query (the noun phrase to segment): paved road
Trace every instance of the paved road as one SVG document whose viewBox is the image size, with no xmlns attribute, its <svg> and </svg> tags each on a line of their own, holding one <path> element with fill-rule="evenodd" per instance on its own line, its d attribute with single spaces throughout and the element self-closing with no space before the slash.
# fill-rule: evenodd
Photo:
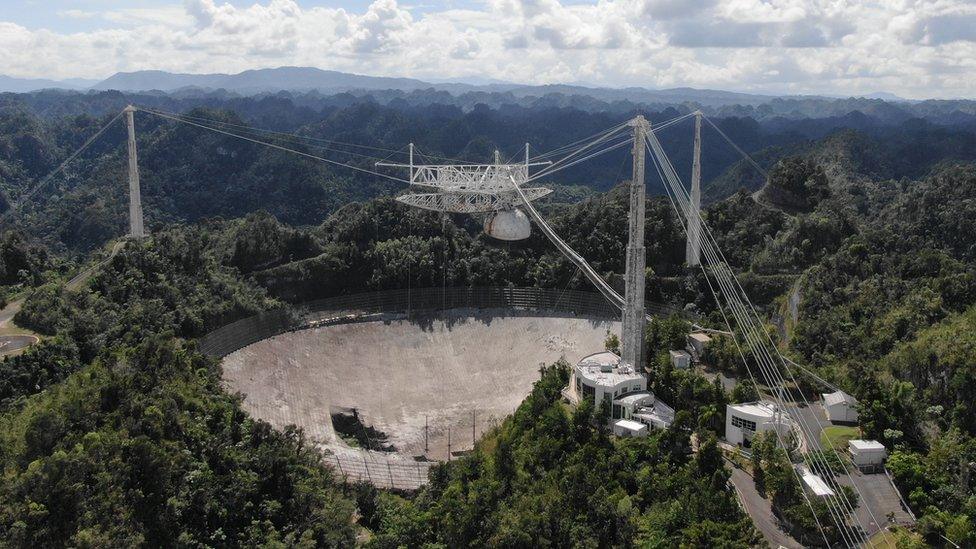
<svg viewBox="0 0 976 549">
<path fill-rule="evenodd" d="M 125 243 L 124 239 L 114 243 L 107 258 L 83 270 L 66 283 L 66 288 L 70 290 L 77 290 L 85 282 L 99 269 L 109 261 L 121 250 Z M 7 355 L 23 349 L 39 341 L 38 337 L 28 334 L 13 334 L 0 337 L 0 356 Z M 20 298 L 8 303 L 0 312 L 0 329 L 6 328 L 8 324 L 12 324 L 12 319 L 21 309 L 24 299 Z"/>
<path fill-rule="evenodd" d="M 869 536 L 873 535 L 888 523 L 888 515 L 893 513 L 896 523 L 903 525 L 914 525 L 914 520 L 902 507 L 898 493 L 886 476 L 884 472 L 867 474 L 852 470 L 849 480 L 845 474 L 837 478 L 840 483 L 846 485 L 850 485 L 851 481 L 856 485 L 862 498 L 856 511 L 859 523 L 866 529 Z"/>
<path fill-rule="evenodd" d="M 12 335 L 0 336 L 0 356 L 4 356 L 12 354 L 38 342 L 39 340 L 38 336 L 24 334 L 22 335 Z"/>
<path fill-rule="evenodd" d="M 820 439 L 823 428 L 832 424 L 827 420 L 823 407 L 817 400 L 807 406 L 792 406 L 791 414 L 802 422 L 810 436 L 806 438 L 806 448 L 811 451 L 822 449 Z M 810 399 L 811 395 L 805 395 Z"/>
<path fill-rule="evenodd" d="M 4 327 L 20 309 L 24 299 L 18 299 L 8 303 L 0 312 L 0 328 Z"/>
<path fill-rule="evenodd" d="M 761 496 L 756 490 L 753 478 L 745 471 L 729 464 L 732 473 L 731 481 L 735 488 L 742 506 L 771 547 L 775 548 L 780 546 L 792 549 L 802 549 L 802 545 L 781 529 L 776 518 L 772 512 L 770 502 Z"/>
</svg>

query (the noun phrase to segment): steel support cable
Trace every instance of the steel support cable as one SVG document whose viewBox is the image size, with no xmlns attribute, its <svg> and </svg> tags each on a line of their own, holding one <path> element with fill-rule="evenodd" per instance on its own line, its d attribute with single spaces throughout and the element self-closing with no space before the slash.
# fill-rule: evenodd
<svg viewBox="0 0 976 549">
<path fill-rule="evenodd" d="M 706 242 L 706 253 L 711 252 L 709 259 L 718 261 L 713 267 L 721 285 L 724 281 L 725 292 L 735 298 L 728 301 L 733 307 L 733 313 L 742 327 L 748 343 L 752 346 L 754 355 L 759 359 L 759 364 L 769 387 L 780 385 L 780 402 L 787 402 L 782 393 L 785 380 L 779 372 L 774 360 L 756 332 L 763 331 L 761 326 L 752 322 L 752 318 L 748 313 L 737 292 L 731 284 L 729 276 L 731 272 L 724 263 L 717 259 L 715 250 L 711 248 L 712 242 Z M 842 518 L 846 514 L 845 509 L 839 509 L 842 505 L 853 514 L 853 506 L 847 500 L 846 496 L 842 492 L 838 498 L 842 500 L 839 505 L 835 500 L 828 500 L 828 507 L 838 524 L 838 528 L 842 528 L 848 525 Z M 683 188 L 673 172 L 673 166 L 665 165 L 665 173 L 671 168 L 668 179 L 675 193 L 684 192 Z M 797 416 L 796 419 L 802 435 L 808 439 L 813 439 L 813 434 L 802 416 Z M 826 465 L 825 458 L 816 455 L 811 458 L 811 462 L 816 462 L 820 465 Z M 851 530 L 844 530 L 847 540 L 858 538 Z M 681 203 L 686 215 L 690 213 L 686 202 L 682 199 Z M 822 462 L 817 462 L 816 457 L 822 458 Z M 668 161 L 665 156 L 663 162 Z M 832 512 L 836 509 L 837 513 Z"/>
<path fill-rule="evenodd" d="M 616 135 L 606 140 L 606 144 L 601 148 L 590 152 L 584 156 L 580 156 L 570 161 L 570 156 L 576 156 L 575 152 L 553 163 L 527 179 L 526 182 L 533 181 L 550 175 L 564 169 L 621 147 L 632 142 L 632 137 L 628 136 Z"/>
<path fill-rule="evenodd" d="M 577 159 L 567 164 L 551 169 L 547 169 L 528 178 L 525 183 L 531 182 L 568 168 L 593 158 L 623 147 L 630 145 L 633 139 L 629 137 L 583 157 Z"/>
<path fill-rule="evenodd" d="M 628 135 L 621 139 L 618 135 L 611 138 L 619 140 L 595 152 L 591 152 L 585 156 L 579 157 L 570 161 L 570 156 L 575 156 L 579 152 L 574 152 L 546 167 L 526 180 L 528 182 L 548 176 L 561 170 L 607 152 L 628 144 L 632 140 Z"/>
<path fill-rule="evenodd" d="M 21 205 L 35 194 L 48 183 L 82 152 L 88 147 L 122 116 L 125 111 L 121 111 L 103 126 L 62 162 L 36 185 L 21 196 L 16 203 L 12 202 L 4 195 L 3 197 L 11 207 L 0 215 L 0 221 L 17 212 Z"/>
<path fill-rule="evenodd" d="M 725 291 L 736 299 L 728 301 L 734 308 L 733 312 L 744 331 L 748 343 L 753 346 L 754 352 L 758 359 L 764 376 L 769 386 L 780 385 L 780 402 L 786 402 L 782 395 L 783 379 L 774 365 L 775 363 L 756 332 L 762 329 L 760 325 L 755 324 L 747 313 L 738 295 L 730 285 L 729 275 L 731 271 L 721 262 L 713 266 L 720 284 L 724 283 Z M 808 439 L 813 437 L 803 417 L 797 417 L 797 423 L 801 429 L 801 433 Z M 676 178 L 668 177 L 674 193 L 678 193 L 683 190 Z M 711 252 L 708 260 L 716 260 L 715 252 L 711 247 L 712 242 L 706 242 L 706 253 Z M 686 201 L 680 200 L 686 215 L 690 213 Z M 665 166 L 666 174 L 669 166 Z M 654 150 L 651 154 L 657 154 Z M 774 383 L 769 383 L 770 379 Z"/>
<path fill-rule="evenodd" d="M 741 296 L 749 306 L 752 314 L 746 316 L 751 320 L 753 318 L 759 319 L 758 312 L 739 282 L 728 267 L 728 263 L 722 254 L 708 228 L 705 229 L 709 231 L 708 238 L 711 240 L 710 245 L 714 246 L 720 256 L 721 262 L 726 268 L 721 271 L 727 271 L 726 276 L 731 273 L 731 278 L 737 288 L 732 289 L 740 306 L 745 306 L 738 296 Z M 799 385 L 794 375 L 786 363 L 786 359 L 781 355 L 767 332 L 761 328 L 761 322 L 755 329 L 761 332 L 769 346 L 761 345 L 761 350 L 766 353 L 770 362 L 775 366 L 776 360 L 769 352 L 770 348 L 774 350 L 779 360 L 783 365 L 794 384 Z M 672 180 L 672 184 L 676 187 L 676 191 L 681 193 L 685 201 L 682 202 L 683 207 L 688 208 L 689 200 L 687 192 L 681 184 L 672 165 L 670 165 L 670 161 L 659 146 L 659 151 L 663 157 L 670 171 L 670 176 Z M 806 430 L 804 434 L 808 439 L 813 439 L 818 432 L 812 430 L 802 416 L 797 416 L 798 422 L 802 429 Z M 856 521 L 856 511 L 855 506 L 851 503 L 842 491 L 839 496 Z M 811 458 L 811 462 L 817 462 L 816 458 L 821 458 L 820 465 L 825 467 L 825 472 L 830 470 L 825 457 L 819 454 L 814 454 Z M 850 474 L 846 474 L 859 498 L 863 501 L 863 496 Z M 779 376 L 779 383 L 785 387 L 785 378 L 780 371 L 778 367 L 774 367 L 773 371 Z M 818 431 L 822 431 L 823 425 L 820 421 L 819 417 L 813 416 L 818 426 Z M 830 475 L 828 480 L 832 482 L 837 490 L 840 491 L 839 485 L 833 477 Z M 869 507 L 866 509 L 874 522 L 880 526 L 876 518 Z M 807 405 L 810 403 L 798 388 L 802 401 Z M 841 459 L 836 450 L 832 445 L 831 449 L 839 461 Z M 861 531 L 862 536 L 866 536 L 866 531 Z"/>
<path fill-rule="evenodd" d="M 730 138 L 713 122 L 706 116 L 702 115 L 702 118 L 710 125 L 745 159 L 750 163 L 768 180 L 769 176 L 768 172 L 763 168 L 747 153 L 742 149 Z"/>
<path fill-rule="evenodd" d="M 541 153 L 537 156 L 531 157 L 532 160 L 556 156 L 566 151 L 571 150 L 578 145 L 597 138 L 607 133 L 620 130 L 628 125 L 630 121 L 628 120 L 604 130 L 601 130 L 592 135 L 582 138 L 546 152 Z"/>
<path fill-rule="evenodd" d="M 523 201 L 523 205 L 542 231 L 571 262 L 578 267 L 594 285 L 600 293 L 618 309 L 623 309 L 623 298 L 613 290 L 607 282 L 587 263 L 583 257 L 564 241 L 560 238 L 530 202 L 512 175 L 509 175 L 510 179 L 516 192 Z"/>
<path fill-rule="evenodd" d="M 673 182 L 669 181 L 662 172 L 657 155 L 651 150 L 651 156 L 658 174 L 665 186 L 665 190 L 668 197 L 671 202 L 679 222 L 687 233 L 687 227 L 685 220 L 688 216 L 687 206 L 682 201 L 682 211 L 679 212 L 675 200 L 681 201 L 678 196 L 678 192 Z M 727 286 L 727 280 L 720 279 L 717 275 L 713 273 L 723 292 L 726 296 L 726 301 L 731 312 L 736 319 L 736 323 L 743 329 L 742 333 L 746 334 L 746 343 L 752 345 L 754 341 L 749 337 L 752 331 L 745 329 L 745 324 L 741 315 L 741 310 L 736 308 L 729 297 Z M 751 368 L 742 351 L 737 339 L 734 336 L 734 341 L 749 375 L 751 380 L 758 388 L 759 386 Z M 730 330 L 731 326 L 725 313 L 717 294 L 715 292 L 704 266 L 702 266 L 703 272 L 715 299 Z M 759 356 L 757 363 L 766 385 L 772 388 L 773 384 L 769 383 L 769 375 L 768 366 Z M 826 535 L 809 498 L 804 491 L 804 497 L 817 523 L 826 543 Z M 780 445 L 785 448 L 787 447 L 777 425 L 777 427 L 774 432 Z M 711 262 L 714 258 L 714 250 L 706 249 L 705 251 L 706 261 Z M 794 468 L 794 475 L 799 483 L 803 483 L 798 473 Z M 831 516 L 836 520 L 836 513 L 831 512 Z M 754 349 L 752 354 L 755 355 Z M 780 398 L 782 401 L 782 394 Z"/>
<path fill-rule="evenodd" d="M 768 343 L 772 346 L 773 344 L 769 334 L 764 331 L 766 330 L 761 330 L 750 322 L 748 327 L 749 331 L 745 334 L 748 336 L 752 336 L 752 341 L 760 346 L 758 348 L 765 356 L 763 362 L 769 365 L 775 365 L 775 361 L 766 346 L 762 344 L 761 338 L 754 331 L 762 331 Z M 747 295 L 735 279 L 733 274 L 730 280 L 735 280 L 735 285 L 738 285 L 738 291 L 733 287 L 730 286 L 726 291 L 731 295 L 735 296 L 742 313 L 748 313 L 744 309 L 745 305 L 741 301 L 739 297 L 740 293 L 748 301 L 754 315 L 758 318 L 758 312 L 756 312 L 754 307 L 748 299 Z M 669 180 L 673 178 L 672 185 L 676 187 L 675 193 L 679 191 L 686 196 L 685 197 L 687 200 L 687 193 L 675 174 L 672 166 L 668 166 L 665 170 L 669 167 L 671 172 Z M 810 440 L 816 433 L 811 433 L 811 430 L 802 416 L 797 418 L 797 422 L 804 431 L 804 435 Z M 840 496 L 847 509 L 853 514 L 855 513 L 854 506 L 847 500 L 846 495 L 841 492 Z M 779 374 L 779 369 L 774 367 L 772 371 L 779 377 L 779 383 L 782 384 L 786 381 L 780 372 Z M 727 284 L 731 284 L 731 281 L 727 278 L 730 271 L 726 272 L 726 269 L 719 268 L 715 271 L 722 274 L 725 274 Z M 826 465 L 824 456 L 812 456 L 811 461 L 816 462 L 816 457 L 821 457 L 824 461 L 819 463 L 823 466 Z M 788 372 L 794 383 L 796 383 L 795 378 L 789 368 L 784 364 Z M 710 239 L 709 246 L 714 245 L 714 238 L 709 234 Z M 828 480 L 834 481 L 835 488 L 839 486 L 832 477 Z M 852 480 L 852 484 L 854 488 L 860 494 L 859 490 Z M 687 209 L 687 202 L 682 202 L 682 207 Z M 819 418 L 816 418 L 818 424 L 822 430 L 822 425 L 819 421 Z M 800 394 L 804 402 L 807 402 L 801 391 Z M 724 261 L 724 256 L 720 261 L 726 265 L 728 261 Z M 867 510 L 872 514 L 872 518 L 877 524 L 877 521 L 869 509 Z M 663 156 L 666 162 L 670 163 L 666 156 Z M 780 355 L 779 357 L 781 361 L 785 359 Z M 715 246 L 719 254 L 722 252 Z M 745 318 L 751 318 L 751 315 L 747 315 Z M 836 449 L 832 449 L 836 455 Z M 653 150 L 652 154 L 657 154 Z M 659 152 L 663 153 L 663 149 Z M 773 376 L 774 380 L 777 376 Z M 828 466 L 825 470 L 829 470 Z M 714 255 L 714 250 L 712 250 L 712 251 Z M 759 338 L 758 342 L 756 338 Z"/>
<path fill-rule="evenodd" d="M 725 311 L 729 305 L 724 307 L 704 265 L 700 264 L 705 280 L 727 328 L 732 335 L 733 342 L 752 383 L 759 390 L 760 386 L 746 357 L 738 338 L 733 331 L 731 323 Z M 686 215 L 680 212 L 676 203 L 677 197 L 673 196 L 673 192 L 661 171 L 656 156 L 652 154 L 651 158 L 661 180 L 666 194 L 684 231 L 687 233 Z M 811 511 L 825 544 L 829 547 L 825 529 L 821 523 L 807 494 L 803 491 L 803 496 Z M 786 446 L 777 428 L 774 432 L 781 446 Z M 798 483 L 803 482 L 798 473 L 794 468 L 793 473 Z"/>
<path fill-rule="evenodd" d="M 289 134 L 275 134 L 271 136 L 278 140 L 283 141 L 290 144 L 299 145 L 307 148 L 318 149 L 324 152 L 330 152 L 363 158 L 375 163 L 379 158 L 375 156 L 354 151 L 350 151 L 337 148 L 327 145 L 321 145 L 313 143 L 309 143 L 293 139 Z M 263 137 L 258 129 L 249 129 L 245 127 L 236 131 L 239 136 L 257 139 Z M 174 119 L 178 119 L 182 122 L 189 123 L 195 123 L 191 120 L 188 120 L 181 115 L 169 115 L 151 110 L 141 109 L 148 113 L 163 117 L 170 116 Z M 197 123 L 201 126 L 206 126 L 208 129 L 217 130 L 221 129 L 202 123 Z M 402 150 L 389 152 L 387 159 L 394 154 L 399 153 L 406 154 Z"/>
<path fill-rule="evenodd" d="M 741 329 L 739 333 L 744 333 L 746 337 L 745 343 L 754 347 L 756 341 L 751 337 L 752 331 L 745 328 L 745 322 L 741 316 L 741 310 L 736 308 L 733 302 L 728 296 L 727 286 L 728 282 L 720 279 L 716 275 L 716 281 L 723 288 L 723 292 L 726 296 L 727 307 L 732 313 Z M 731 323 L 729 322 L 717 293 L 708 277 L 707 271 L 702 267 L 706 280 L 727 325 L 731 329 Z M 824 528 L 806 492 L 802 491 L 804 499 L 809 507 L 825 541 L 829 545 Z M 759 388 L 759 384 L 745 357 L 737 338 L 734 338 L 734 342 L 752 381 Z M 764 379 L 764 384 L 772 386 L 769 379 L 768 365 L 759 357 L 756 362 Z M 788 446 L 779 432 L 778 427 L 774 430 L 777 440 L 782 447 L 786 448 Z M 828 505 L 828 511 L 835 522 L 840 518 L 835 510 L 835 506 Z M 672 196 L 672 191 L 665 188 L 678 216 L 682 217 L 674 203 Z M 802 483 L 800 475 L 792 466 L 794 476 L 798 483 Z M 849 537 L 842 532 L 845 545 L 850 546 Z M 706 261 L 708 261 L 708 251 L 706 251 Z M 778 397 L 782 400 L 782 394 Z"/>
<path fill-rule="evenodd" d="M 227 122 L 211 118 L 196 116 L 183 113 L 174 113 L 158 109 L 140 106 L 138 109 L 152 114 L 163 115 L 182 118 L 202 123 L 214 124 L 247 130 L 251 132 L 265 133 L 271 135 L 279 136 L 283 138 L 299 139 L 331 144 L 354 147 L 382 152 L 391 153 L 402 152 L 402 148 L 398 150 L 387 148 L 352 143 L 291 133 L 265 129 L 250 125 Z"/>
<path fill-rule="evenodd" d="M 597 137 L 604 133 L 604 130 L 590 136 L 580 139 L 557 148 L 540 154 L 536 156 L 531 157 L 531 161 L 552 156 L 557 156 L 563 152 L 571 149 L 576 145 L 580 144 Z M 657 124 L 650 131 L 658 131 L 677 123 L 695 114 L 693 112 L 670 119 Z M 629 124 L 630 120 L 628 120 L 611 129 L 619 129 Z"/>
<path fill-rule="evenodd" d="M 253 133 L 264 133 L 277 136 L 282 139 L 289 140 L 297 144 L 327 149 L 321 145 L 312 145 L 304 141 L 313 141 L 323 143 L 327 145 L 336 145 L 366 149 L 388 154 L 387 159 L 394 154 L 409 154 L 401 148 L 396 150 L 383 147 L 378 147 L 309 136 L 265 129 L 243 124 L 238 124 L 184 114 L 171 113 L 157 109 L 141 107 L 139 109 L 156 114 L 166 114 L 205 123 L 217 124 L 247 130 Z M 477 164 L 472 162 L 453 158 L 424 153 L 423 156 L 433 159 L 442 160 L 462 164 Z M 375 160 L 375 157 L 359 154 Z M 419 153 L 419 147 L 415 147 L 415 152 Z M 303 141 L 293 141 L 297 139 Z"/>
<path fill-rule="evenodd" d="M 407 180 L 386 174 L 340 162 L 282 146 L 241 135 L 217 128 L 210 127 L 205 125 L 171 116 L 149 111 L 145 111 L 155 115 L 219 133 L 276 149 L 332 164 L 354 170 L 397 181 L 408 184 L 411 183 Z"/>
<path fill-rule="evenodd" d="M 535 178 L 541 177 L 548 171 L 554 170 L 558 165 L 569 161 L 569 159 L 599 144 L 616 135 L 623 129 L 627 127 L 627 124 L 622 124 L 607 131 L 595 139 L 581 146 L 557 161 L 535 176 Z"/>
<path fill-rule="evenodd" d="M 527 182 L 544 177 L 561 170 L 573 166 L 600 154 L 613 150 L 619 147 L 615 146 L 612 148 L 604 150 L 596 154 L 592 154 L 562 166 L 557 166 L 580 151 L 577 151 L 568 155 L 547 168 L 529 178 Z M 651 128 L 651 132 L 656 132 L 675 124 L 694 115 L 696 113 L 691 113 L 668 120 Z M 631 141 L 631 136 L 627 135 L 625 140 L 621 143 L 617 144 L 621 146 Z M 618 127 L 610 130 L 614 131 L 618 131 L 627 125 L 626 123 Z M 602 138 L 595 141 L 591 145 L 599 142 Z M 541 158 L 543 154 L 534 158 Z"/>
</svg>

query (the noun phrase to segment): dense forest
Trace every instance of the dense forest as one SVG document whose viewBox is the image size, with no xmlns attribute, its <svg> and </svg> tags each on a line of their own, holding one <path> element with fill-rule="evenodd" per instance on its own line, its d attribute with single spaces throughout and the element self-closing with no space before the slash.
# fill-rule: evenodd
<svg viewBox="0 0 976 549">
<path fill-rule="evenodd" d="M 412 287 L 510 285 L 587 289 L 586 281 L 537 231 L 527 241 L 501 244 L 484 236 L 476 219 L 406 209 L 390 197 L 399 187 L 140 114 L 141 171 L 151 238 L 127 242 L 110 258 L 104 246 L 124 231 L 124 126 L 113 127 L 61 177 L 39 191 L 0 233 L 0 283 L 4 300 L 24 299 L 14 322 L 43 336 L 42 342 L 0 364 L 0 546 L 347 546 L 362 542 L 377 546 L 750 546 L 759 540 L 735 502 L 714 436 L 724 428 L 725 403 L 753 397 L 747 386 L 730 393 L 701 376 L 671 369 L 665 353 L 688 329 L 674 318 L 648 326 L 650 387 L 678 410 L 675 427 L 642 440 L 614 440 L 598 420 L 603 410 L 567 410 L 558 399 L 568 371 L 563 364 L 551 365 L 516 412 L 483 437 L 472 454 L 434 469 L 429 485 L 416 494 L 395 494 L 336 481 L 299 429 L 276 431 L 242 411 L 239 397 L 221 388 L 219 363 L 196 352 L 196 338 L 229 321 L 293 302 L 371 290 Z M 976 488 L 970 479 L 976 456 L 976 415 L 969 401 L 976 387 L 976 213 L 976 138 L 971 130 L 915 120 L 825 133 L 822 139 L 764 120 L 725 118 L 716 122 L 768 167 L 771 177 L 762 191 L 732 155 L 708 159 L 706 175 L 713 196 L 704 218 L 749 295 L 767 315 L 784 351 L 858 397 L 864 433 L 892 448 L 888 467 L 919 520 L 917 531 L 928 544 L 976 544 Z M 627 113 L 551 108 L 383 104 L 351 98 L 331 106 L 280 97 L 211 99 L 209 104 L 182 104 L 178 98 L 157 98 L 154 105 L 208 118 L 399 150 L 412 139 L 429 154 L 485 159 L 496 146 L 514 154 L 526 137 L 545 151 L 626 119 Z M 0 112 L 0 189 L 14 202 L 109 119 L 103 114 L 133 98 L 107 92 L 59 99 L 48 94 L 4 95 Z M 621 286 L 626 233 L 625 154 L 583 170 L 565 172 L 541 207 L 555 229 L 614 285 Z M 666 197 L 649 196 L 647 206 L 648 299 L 686 308 L 718 328 L 725 327 L 701 273 L 685 269 L 682 228 Z M 774 447 L 759 445 L 768 493 L 800 523 L 809 522 Z M 733 373 L 744 368 L 730 346 L 717 346 L 709 360 Z M 65 284 L 80 267 L 107 259 L 80 288 Z M 677 165 L 690 165 L 690 139 L 668 147 Z"/>
<path fill-rule="evenodd" d="M 630 118 L 637 109 L 586 111 L 570 107 L 475 104 L 470 110 L 442 103 L 419 105 L 382 104 L 363 98 L 309 101 L 287 95 L 221 99 L 217 97 L 180 98 L 158 94 L 128 95 L 117 92 L 64 95 L 52 92 L 0 95 L 0 189 L 7 201 L 20 202 L 26 192 L 129 103 L 188 115 L 194 120 L 369 170 L 377 160 L 406 162 L 406 145 L 416 143 L 419 161 L 439 161 L 444 157 L 487 162 L 497 147 L 505 157 L 520 156 L 527 141 L 537 155 L 596 134 Z M 316 225 L 347 203 L 400 192 L 404 185 L 338 166 L 312 160 L 143 112 L 136 116 L 144 206 L 149 225 L 216 217 L 235 218 L 260 209 L 291 225 Z M 863 114 L 853 117 L 800 119 L 788 125 L 758 117 L 716 115 L 715 126 L 769 169 L 783 156 L 802 154 L 816 159 L 835 173 L 857 173 L 876 179 L 920 178 L 945 161 L 976 160 L 976 129 L 966 125 L 943 125 L 919 118 L 884 120 Z M 116 122 L 71 164 L 67 172 L 21 205 L 20 225 L 54 249 L 87 252 L 124 231 L 126 212 L 124 125 Z M 755 192 L 764 180 L 708 123 L 702 128 L 705 197 L 719 201 L 745 187 Z M 618 150 L 553 174 L 546 182 L 558 187 L 557 201 L 611 188 L 626 176 L 627 151 Z M 690 175 L 693 125 L 691 119 L 660 130 L 659 137 L 683 179 Z M 653 125 L 690 112 L 688 107 L 677 105 L 644 112 Z M 651 178 L 649 194 L 663 194 L 663 186 Z M 301 135 L 285 139 L 253 128 Z"/>
</svg>

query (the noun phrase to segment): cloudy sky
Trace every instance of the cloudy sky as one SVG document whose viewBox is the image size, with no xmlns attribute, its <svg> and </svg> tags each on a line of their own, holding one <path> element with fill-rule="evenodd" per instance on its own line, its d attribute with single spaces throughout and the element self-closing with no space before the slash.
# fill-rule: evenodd
<svg viewBox="0 0 976 549">
<path fill-rule="evenodd" d="M 299 65 L 377 75 L 440 79 L 494 79 L 523 83 L 581 83 L 591 85 L 661 88 L 681 86 L 778 93 L 818 93 L 848 95 L 885 91 L 912 98 L 943 97 L 976 98 L 976 0 L 889 1 L 815 0 L 477 0 L 233 0 L 0 0 L 0 75 L 39 78 L 104 78 L 118 71 L 153 69 L 194 73 L 232 73 L 251 68 Z"/>
</svg>

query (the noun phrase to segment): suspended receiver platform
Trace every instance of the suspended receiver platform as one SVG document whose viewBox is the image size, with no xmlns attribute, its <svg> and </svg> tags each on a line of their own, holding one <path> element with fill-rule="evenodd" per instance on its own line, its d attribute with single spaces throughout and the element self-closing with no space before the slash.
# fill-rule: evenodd
<svg viewBox="0 0 976 549">
<path fill-rule="evenodd" d="M 528 180 L 530 167 L 549 163 L 529 163 L 527 148 L 526 162 L 510 164 L 501 164 L 496 150 L 495 158 L 496 162 L 492 164 L 413 164 L 413 147 L 411 143 L 409 164 L 378 163 L 377 166 L 409 168 L 409 180 L 411 185 L 427 192 L 408 194 L 397 197 L 397 201 L 413 207 L 440 212 L 471 214 L 487 214 L 484 223 L 485 233 L 494 238 L 508 241 L 521 240 L 529 237 L 531 230 L 530 220 L 519 208 L 524 200 L 513 187 L 513 181 L 519 186 Z M 521 188 L 524 195 L 528 200 L 536 200 L 551 193 L 551 189 L 540 187 Z"/>
</svg>

